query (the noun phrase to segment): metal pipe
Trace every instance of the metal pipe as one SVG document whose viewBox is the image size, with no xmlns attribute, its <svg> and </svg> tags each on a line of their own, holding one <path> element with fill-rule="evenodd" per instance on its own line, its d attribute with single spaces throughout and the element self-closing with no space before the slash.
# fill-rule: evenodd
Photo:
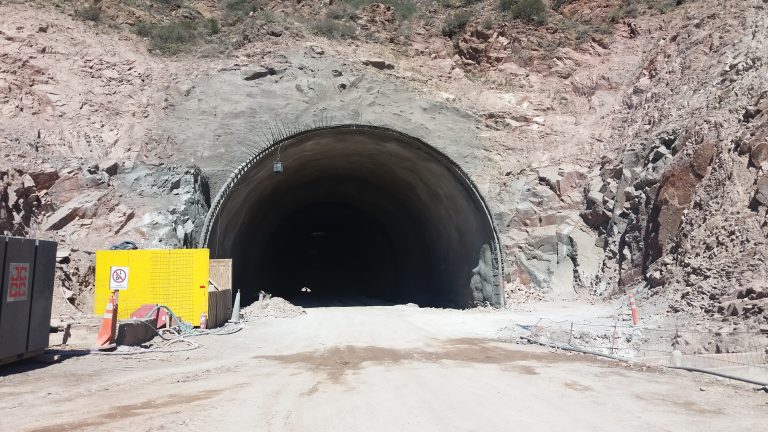
<svg viewBox="0 0 768 432">
<path fill-rule="evenodd" d="M 523 336 L 522 338 L 532 343 L 563 350 L 571 351 L 603 357 L 614 360 L 630 363 L 634 363 L 632 360 L 602 353 L 565 345 L 543 342 L 535 340 L 529 337 Z M 669 368 L 685 370 L 691 372 L 696 372 L 708 374 L 761 386 L 768 388 L 768 382 L 765 382 L 736 376 L 715 371 L 691 367 L 679 366 L 661 365 Z"/>
<path fill-rule="evenodd" d="M 680 366 L 666 366 L 674 369 L 679 369 L 688 371 L 693 372 L 697 372 L 709 374 L 721 377 L 740 381 L 761 386 L 768 387 L 768 382 L 764 382 L 747 378 L 744 378 L 710 370 L 703 369 L 690 367 Z"/>
</svg>

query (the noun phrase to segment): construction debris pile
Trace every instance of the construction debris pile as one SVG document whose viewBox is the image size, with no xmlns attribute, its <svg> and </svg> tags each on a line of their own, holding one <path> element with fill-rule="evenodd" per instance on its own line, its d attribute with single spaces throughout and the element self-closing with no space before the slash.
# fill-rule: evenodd
<svg viewBox="0 0 768 432">
<path fill-rule="evenodd" d="M 249 320 L 255 318 L 294 318 L 307 313 L 303 307 L 297 306 L 280 297 L 266 297 L 243 309 L 242 313 L 245 320 Z"/>
</svg>

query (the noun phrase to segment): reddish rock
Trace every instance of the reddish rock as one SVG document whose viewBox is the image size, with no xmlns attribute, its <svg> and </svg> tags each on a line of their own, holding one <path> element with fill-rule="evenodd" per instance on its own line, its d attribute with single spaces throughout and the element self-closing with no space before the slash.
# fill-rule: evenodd
<svg viewBox="0 0 768 432">
<path fill-rule="evenodd" d="M 33 180 L 35 185 L 38 190 L 45 190 L 50 189 L 53 184 L 60 178 L 58 171 L 54 167 L 43 165 L 29 172 L 29 174 Z"/>
<path fill-rule="evenodd" d="M 89 219 L 97 216 L 99 208 L 99 202 L 105 194 L 98 192 L 92 192 L 80 195 L 66 204 L 50 215 L 42 226 L 43 231 L 49 231 L 58 230 L 66 226 L 77 218 L 82 218 Z"/>
<path fill-rule="evenodd" d="M 80 193 L 81 186 L 78 174 L 65 174 L 56 181 L 50 188 L 49 193 L 53 201 L 56 203 L 62 204 L 69 201 Z"/>
<path fill-rule="evenodd" d="M 370 66 L 382 70 L 387 70 L 394 69 L 394 65 L 382 59 L 376 58 L 371 58 L 369 59 L 362 59 L 361 61 L 363 65 Z"/>
<path fill-rule="evenodd" d="M 716 147 L 714 141 L 706 141 L 698 146 L 694 151 L 691 157 L 674 164 L 667 169 L 663 175 L 657 200 L 654 206 L 657 216 L 652 223 L 656 234 L 650 238 L 650 261 L 653 261 L 667 252 L 670 246 L 671 239 L 676 235 L 685 212 L 693 201 L 697 186 L 706 174 L 715 154 Z"/>
<path fill-rule="evenodd" d="M 757 167 L 761 167 L 764 163 L 768 161 L 768 141 L 755 145 L 750 153 L 750 161 Z"/>
<path fill-rule="evenodd" d="M 765 206 L 768 206 L 768 175 L 763 175 L 758 179 L 757 183 L 757 187 L 755 196 L 755 200 L 759 203 Z"/>
<path fill-rule="evenodd" d="M 495 65 L 503 63 L 509 56 L 507 49 L 510 44 L 510 40 L 504 37 L 504 28 L 493 31 L 486 30 L 479 27 L 470 26 L 456 43 L 457 54 L 463 59 L 478 65 L 487 64 Z"/>
<path fill-rule="evenodd" d="M 359 18 L 357 22 L 362 29 L 373 30 L 373 29 L 384 30 L 388 30 L 393 27 L 393 26 L 396 21 L 395 14 L 395 10 L 392 6 L 379 3 L 372 3 L 362 9 L 359 13 Z"/>
</svg>

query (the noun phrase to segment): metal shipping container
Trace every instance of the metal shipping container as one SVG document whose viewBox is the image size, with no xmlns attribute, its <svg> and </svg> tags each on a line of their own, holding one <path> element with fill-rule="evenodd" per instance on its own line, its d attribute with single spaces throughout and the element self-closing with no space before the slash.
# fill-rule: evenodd
<svg viewBox="0 0 768 432">
<path fill-rule="evenodd" d="M 0 236 L 0 312 L 0 364 L 40 354 L 48 347 L 57 244 L 55 242 L 23 238 Z"/>
</svg>

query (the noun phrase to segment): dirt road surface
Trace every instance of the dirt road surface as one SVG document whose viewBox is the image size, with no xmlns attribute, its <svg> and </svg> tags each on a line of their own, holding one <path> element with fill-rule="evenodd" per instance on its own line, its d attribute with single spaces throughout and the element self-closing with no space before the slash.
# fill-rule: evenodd
<svg viewBox="0 0 768 432">
<path fill-rule="evenodd" d="M 306 315 L 290 319 L 260 319 L 249 322 L 248 327 L 235 335 L 198 337 L 202 349 L 170 354 L 159 353 L 133 357 L 85 355 L 51 365 L 20 363 L 0 370 L 0 431 L 78 431 L 82 430 L 183 431 L 333 431 L 356 430 L 383 431 L 490 431 L 513 430 L 542 431 L 680 431 L 763 430 L 768 419 L 768 395 L 749 386 L 676 371 L 632 366 L 583 355 L 556 353 L 540 347 L 507 343 L 513 323 L 531 323 L 540 312 L 463 311 L 396 306 L 311 308 Z M 559 317 L 574 318 L 568 310 L 559 310 Z"/>
</svg>

